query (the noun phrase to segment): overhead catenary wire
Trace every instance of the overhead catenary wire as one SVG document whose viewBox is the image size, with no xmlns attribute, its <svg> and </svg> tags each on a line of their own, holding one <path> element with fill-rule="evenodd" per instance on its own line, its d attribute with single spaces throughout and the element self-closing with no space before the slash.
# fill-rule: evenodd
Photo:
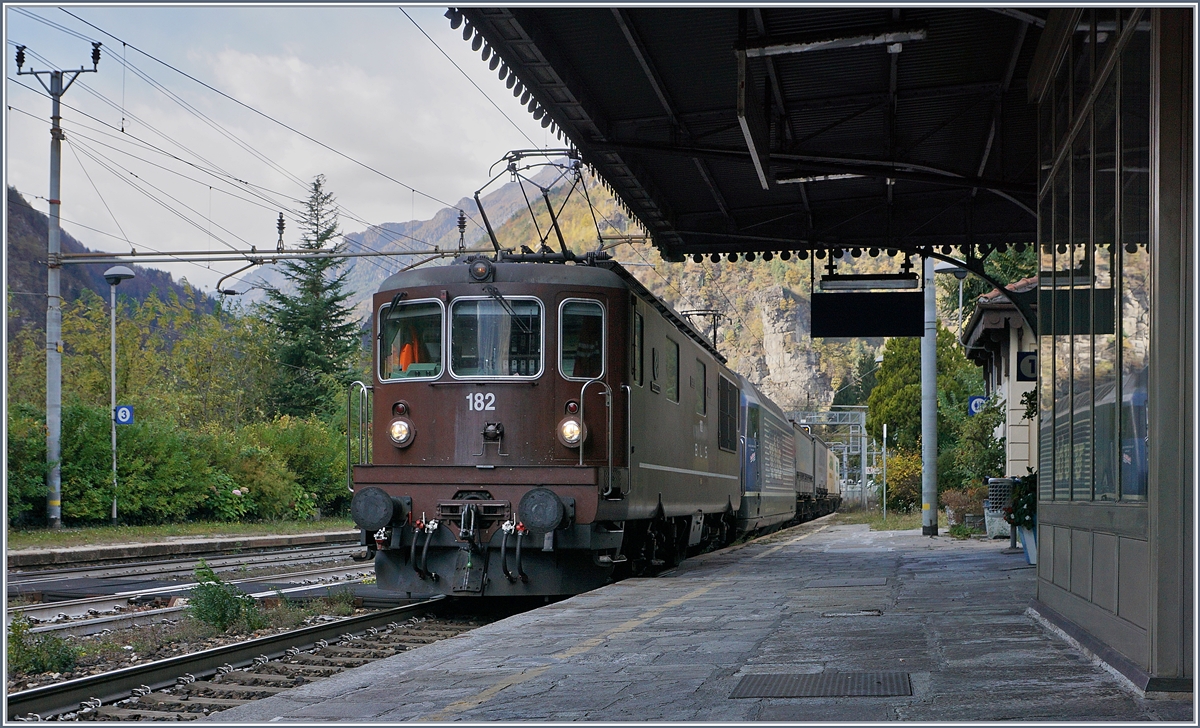
<svg viewBox="0 0 1200 728">
<path fill-rule="evenodd" d="M 391 176 L 322 142 L 299 130 L 251 106 L 166 62 L 71 12 L 65 8 L 60 8 L 64 12 L 101 33 L 119 42 L 125 43 L 127 47 L 185 77 L 217 94 L 262 117 L 353 163 L 430 200 L 451 208 L 456 206 L 422 191 Z"/>
<path fill-rule="evenodd" d="M 537 143 L 533 140 L 517 125 L 515 121 L 496 104 L 494 100 L 475 83 L 470 77 L 445 51 L 434 39 L 428 35 L 425 31 L 407 12 L 402 6 L 400 10 L 412 23 L 438 50 L 488 101 L 532 146 L 537 147 Z"/>
</svg>

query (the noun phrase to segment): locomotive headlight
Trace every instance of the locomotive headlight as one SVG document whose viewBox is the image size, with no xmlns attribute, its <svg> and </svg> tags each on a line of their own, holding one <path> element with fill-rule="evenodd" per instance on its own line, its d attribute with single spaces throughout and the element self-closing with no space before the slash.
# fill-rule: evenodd
<svg viewBox="0 0 1200 728">
<path fill-rule="evenodd" d="M 389 435 L 394 443 L 400 447 L 406 447 L 411 443 L 415 435 L 415 429 L 411 422 L 406 419 L 396 419 L 391 422 L 388 429 Z"/>
<path fill-rule="evenodd" d="M 578 447 L 586 437 L 586 432 L 584 427 L 580 421 L 574 417 L 568 417 L 559 422 L 557 432 L 558 438 L 563 445 L 570 448 Z"/>
</svg>

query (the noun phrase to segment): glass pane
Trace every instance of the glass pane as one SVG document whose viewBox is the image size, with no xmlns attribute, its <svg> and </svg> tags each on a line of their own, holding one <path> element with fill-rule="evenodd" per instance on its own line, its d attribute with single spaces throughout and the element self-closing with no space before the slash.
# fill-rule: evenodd
<svg viewBox="0 0 1200 728">
<path fill-rule="evenodd" d="M 632 348 L 632 367 L 631 378 L 639 386 L 644 385 L 644 325 L 643 318 L 640 313 L 634 312 L 633 317 Z"/>
<path fill-rule="evenodd" d="M 562 372 L 567 378 L 592 379 L 601 376 L 603 369 L 604 325 L 603 310 L 598 302 L 571 301 L 565 304 L 562 309 L 560 344 L 561 356 L 560 363 Z"/>
<path fill-rule="evenodd" d="M 1038 414 L 1039 426 L 1038 441 L 1039 463 L 1039 500 L 1053 500 L 1053 421 L 1054 384 L 1053 311 L 1054 251 L 1052 231 L 1054 195 L 1049 191 L 1043 196 L 1039 209 L 1039 308 L 1038 312 L 1039 330 L 1039 387 Z"/>
<path fill-rule="evenodd" d="M 718 403 L 719 411 L 718 434 L 718 447 L 734 452 L 737 448 L 738 426 L 737 420 L 738 410 L 738 390 L 734 384 L 722 376 L 718 376 Z"/>
<path fill-rule="evenodd" d="M 1091 218 L 1091 192 L 1090 125 L 1085 124 L 1075 139 L 1072 150 L 1072 243 L 1069 248 L 1072 259 L 1072 277 L 1068 289 L 1071 303 L 1072 335 L 1072 499 L 1077 500 L 1091 500 L 1091 466 L 1092 462 L 1091 421 L 1092 412 L 1091 331 L 1091 267 L 1090 240 Z"/>
<path fill-rule="evenodd" d="M 541 306 L 535 300 L 506 298 L 501 300 L 476 300 L 458 301 L 453 304 L 451 328 L 451 371 L 458 376 L 537 376 L 540 372 L 541 350 Z"/>
<path fill-rule="evenodd" d="M 1068 500 L 1071 495 L 1071 461 L 1072 449 L 1071 426 L 1072 419 L 1071 400 L 1072 371 L 1070 289 L 1072 261 L 1070 231 L 1070 178 L 1071 164 L 1062 164 L 1053 182 L 1054 206 L 1054 268 L 1053 284 L 1054 308 L 1052 329 L 1054 337 L 1053 377 L 1054 385 L 1054 500 Z"/>
<path fill-rule="evenodd" d="M 1071 98 L 1071 82 L 1069 57 L 1064 55 L 1054 81 L 1053 94 L 1054 94 L 1055 150 L 1060 149 L 1064 142 L 1072 121 L 1070 102 Z"/>
<path fill-rule="evenodd" d="M 400 304 L 394 307 L 384 308 L 381 314 L 380 333 L 380 380 L 399 379 L 414 377 L 436 377 L 442 373 L 442 307 L 434 302 Z"/>
<path fill-rule="evenodd" d="M 1150 38 L 1149 23 L 1139 24 L 1123 53 L 1121 61 L 1120 120 L 1121 124 L 1120 221 L 1120 342 L 1121 348 L 1120 499 L 1138 501 L 1145 500 L 1148 474 L 1147 452 L 1148 416 L 1146 404 L 1149 342 L 1151 321 L 1149 231 L 1149 141 Z"/>
<path fill-rule="evenodd" d="M 707 406 L 706 379 L 706 367 L 704 363 L 697 359 L 696 362 L 697 380 L 695 384 L 696 401 L 695 402 L 695 412 L 699 415 L 705 415 Z"/>
<path fill-rule="evenodd" d="M 679 402 L 679 347 L 677 343 L 667 338 L 665 349 L 664 374 L 665 378 L 664 387 L 667 398 L 675 402 Z"/>
<path fill-rule="evenodd" d="M 1077 117 L 1084 101 L 1090 89 L 1091 81 L 1093 44 L 1091 35 L 1092 11 L 1085 10 L 1079 20 L 1071 41 L 1071 51 L 1073 71 L 1072 118 Z"/>
<path fill-rule="evenodd" d="M 1050 100 L 1046 99 L 1039 106 L 1038 136 L 1039 144 L 1039 166 L 1038 188 L 1041 192 L 1046 183 L 1054 157 L 1054 144 L 1053 105 Z"/>
<path fill-rule="evenodd" d="M 1096 19 L 1096 36 L 1095 67 L 1098 71 L 1105 61 L 1108 54 L 1118 37 L 1118 10 L 1114 8 L 1098 8 L 1093 11 Z"/>
<path fill-rule="evenodd" d="M 1113 262 L 1116 233 L 1116 76 L 1115 72 L 1106 82 L 1097 99 L 1095 107 L 1094 182 L 1095 211 L 1093 225 L 1094 244 L 1093 333 L 1093 379 L 1094 383 L 1093 438 L 1093 465 L 1094 499 L 1103 501 L 1116 499 L 1117 461 L 1117 418 L 1116 393 L 1117 351 L 1114 325 Z"/>
</svg>

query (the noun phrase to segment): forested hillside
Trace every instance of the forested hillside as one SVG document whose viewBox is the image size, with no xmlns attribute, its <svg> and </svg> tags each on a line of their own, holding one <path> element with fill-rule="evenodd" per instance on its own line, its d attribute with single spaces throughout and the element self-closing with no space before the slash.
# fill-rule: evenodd
<svg viewBox="0 0 1200 728">
<path fill-rule="evenodd" d="M 43 332 L 45 327 L 47 279 L 46 258 L 47 254 L 48 216 L 34 209 L 14 187 L 7 189 L 8 216 L 7 231 L 7 271 L 8 335 L 10 339 L 28 326 Z M 212 312 L 215 303 L 211 298 L 192 289 L 186 281 L 176 282 L 168 272 L 134 265 L 135 278 L 120 284 L 119 294 L 142 302 L 154 290 L 163 298 L 173 296 L 193 300 L 198 311 Z M 110 266 L 105 264 L 80 264 L 62 266 L 61 289 L 64 301 L 74 301 L 86 289 L 108 300 L 109 286 L 102 274 Z M 61 236 L 61 248 L 64 253 L 91 252 L 88 248 L 64 230 Z"/>
</svg>

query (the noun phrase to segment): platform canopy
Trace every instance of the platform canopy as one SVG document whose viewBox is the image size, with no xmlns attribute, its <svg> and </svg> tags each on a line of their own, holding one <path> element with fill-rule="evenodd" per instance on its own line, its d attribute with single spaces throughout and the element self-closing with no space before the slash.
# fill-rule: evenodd
<svg viewBox="0 0 1200 728">
<path fill-rule="evenodd" d="M 542 123 L 558 132 L 607 183 L 669 261 L 698 254 L 860 249 L 895 249 L 977 259 L 996 247 L 1035 241 L 1036 107 L 1028 100 L 1027 77 L 1047 11 L 973 8 L 818 8 L 526 7 L 453 9 L 446 15 Z"/>
</svg>

